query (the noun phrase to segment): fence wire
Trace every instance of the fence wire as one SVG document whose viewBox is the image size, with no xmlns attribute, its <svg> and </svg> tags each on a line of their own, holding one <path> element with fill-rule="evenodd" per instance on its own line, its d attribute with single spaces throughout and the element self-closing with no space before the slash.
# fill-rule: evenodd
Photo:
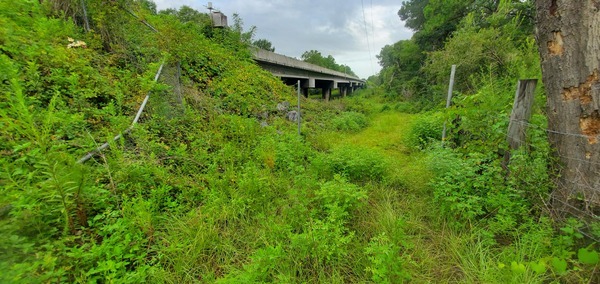
<svg viewBox="0 0 600 284">
<path fill-rule="evenodd" d="M 595 226 L 599 226 L 600 216 L 596 215 L 588 202 L 587 198 L 581 198 L 572 194 L 568 196 L 556 196 L 556 194 L 549 194 L 546 197 L 540 196 L 548 211 L 556 219 L 563 219 L 567 216 L 579 220 L 583 227 L 576 230 L 590 240 L 600 243 L 600 240 L 591 233 L 596 229 Z M 578 133 L 571 133 L 547 129 L 546 127 L 519 120 L 511 120 L 511 121 L 546 132 L 546 134 L 562 135 L 588 139 L 594 136 L 583 135 Z M 590 190 L 594 196 L 598 193 L 599 188 L 583 180 L 583 175 L 579 175 L 579 180 L 570 182 L 580 188 L 585 188 Z M 560 149 L 552 149 L 558 157 L 592 165 L 600 165 L 598 162 L 590 161 L 575 157 L 571 157 L 561 153 Z M 511 137 L 523 145 L 531 147 L 536 147 L 532 144 L 515 137 Z M 582 208 L 576 206 L 575 202 L 568 202 L 571 200 L 582 203 Z M 558 180 L 558 186 L 564 187 L 568 185 Z M 507 134 L 504 135 L 508 138 Z"/>
<path fill-rule="evenodd" d="M 162 92 L 157 98 L 163 98 L 163 100 L 157 100 L 158 106 L 165 105 L 161 103 L 166 97 L 167 105 L 172 108 L 169 109 L 164 113 L 172 115 L 182 113 L 184 108 L 183 103 L 183 97 L 181 85 L 181 78 L 180 64 L 165 64 L 164 59 L 154 78 L 154 82 L 160 82 L 168 85 L 173 86 L 174 94 L 171 95 L 167 92 Z M 105 143 L 88 153 L 77 161 L 77 163 L 82 164 L 89 160 L 95 155 L 110 147 L 111 142 L 117 141 L 125 135 L 131 132 L 142 116 L 150 97 L 151 92 L 148 92 L 136 114 L 131 125 L 121 133 L 116 135 L 112 140 Z M 159 31 L 146 21 L 140 18 L 130 10 L 122 6 L 120 8 L 137 19 L 155 33 L 159 33 Z M 85 27 L 86 31 L 89 31 L 89 22 L 88 15 L 85 4 L 85 0 L 81 0 L 82 11 L 84 16 Z"/>
</svg>

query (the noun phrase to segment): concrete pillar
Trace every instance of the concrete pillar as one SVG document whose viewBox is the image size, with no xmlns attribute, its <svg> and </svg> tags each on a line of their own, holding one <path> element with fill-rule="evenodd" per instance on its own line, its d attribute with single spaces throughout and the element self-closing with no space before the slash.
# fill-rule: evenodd
<svg viewBox="0 0 600 284">
<path fill-rule="evenodd" d="M 322 97 L 325 101 L 329 101 L 330 100 L 331 92 L 332 89 L 329 87 L 323 87 L 322 90 Z"/>
<path fill-rule="evenodd" d="M 340 91 L 342 98 L 345 98 L 347 94 L 348 87 L 344 86 L 341 86 L 340 89 Z"/>
</svg>

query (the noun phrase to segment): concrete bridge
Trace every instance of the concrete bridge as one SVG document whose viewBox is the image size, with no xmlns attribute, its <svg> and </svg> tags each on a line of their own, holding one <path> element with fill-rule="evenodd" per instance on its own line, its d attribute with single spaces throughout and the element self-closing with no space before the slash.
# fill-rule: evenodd
<svg viewBox="0 0 600 284">
<path fill-rule="evenodd" d="M 364 80 L 354 76 L 326 68 L 272 52 L 256 48 L 252 48 L 254 59 L 262 68 L 270 72 L 275 76 L 280 77 L 287 85 L 294 85 L 300 80 L 302 90 L 305 97 L 308 97 L 309 89 L 314 88 L 321 88 L 323 99 L 329 101 L 333 89 L 339 89 L 343 98 L 365 84 Z"/>
</svg>

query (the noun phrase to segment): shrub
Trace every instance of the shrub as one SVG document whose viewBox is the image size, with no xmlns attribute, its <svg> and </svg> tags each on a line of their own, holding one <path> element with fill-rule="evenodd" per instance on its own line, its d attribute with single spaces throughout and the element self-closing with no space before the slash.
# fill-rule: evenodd
<svg viewBox="0 0 600 284">
<path fill-rule="evenodd" d="M 378 283 L 399 283 L 405 280 L 410 280 L 411 278 L 409 273 L 403 267 L 403 260 L 400 255 L 400 248 L 395 244 L 383 233 L 372 238 L 365 250 L 365 254 L 367 255 L 370 265 L 365 269 L 371 273 L 373 282 Z"/>
<path fill-rule="evenodd" d="M 382 180 L 385 174 L 385 170 L 388 164 L 384 156 L 380 153 L 369 148 L 351 145 L 345 145 L 335 149 L 329 154 L 321 154 L 314 159 L 313 164 L 314 168 L 322 177 L 331 177 L 337 174 L 345 177 L 354 182 L 364 182 L 372 180 L 378 181 Z"/>
<path fill-rule="evenodd" d="M 443 121 L 439 115 L 426 114 L 419 117 L 411 126 L 408 135 L 406 139 L 406 143 L 411 147 L 417 149 L 422 149 L 426 148 L 431 141 L 441 140 L 441 136 L 443 128 Z"/>
<path fill-rule="evenodd" d="M 394 109 L 397 111 L 405 113 L 414 113 L 416 112 L 416 108 L 413 104 L 406 102 L 399 102 L 394 105 Z"/>
<path fill-rule="evenodd" d="M 367 127 L 368 126 L 368 122 L 367 118 L 364 114 L 356 112 L 345 112 L 340 115 L 335 117 L 331 122 L 333 126 L 336 130 L 348 132 L 357 132 Z"/>
<path fill-rule="evenodd" d="M 328 208 L 335 206 L 344 211 L 348 212 L 355 209 L 359 206 L 361 201 L 367 198 L 367 194 L 364 189 L 356 185 L 347 182 L 343 177 L 336 175 L 333 181 L 330 181 L 322 183 L 319 189 L 315 191 L 316 198 L 322 203 L 323 207 Z"/>
<path fill-rule="evenodd" d="M 489 231 L 493 234 L 505 234 L 517 228 L 522 223 L 530 218 L 531 199 L 527 199 L 528 192 L 522 190 L 522 187 L 512 184 L 511 178 L 506 179 L 506 174 L 501 165 L 501 159 L 490 157 L 476 153 L 471 153 L 466 157 L 453 150 L 440 148 L 431 153 L 430 167 L 437 175 L 431 183 L 434 190 L 434 198 L 445 215 L 454 222 L 465 222 L 478 221 L 489 225 Z"/>
</svg>

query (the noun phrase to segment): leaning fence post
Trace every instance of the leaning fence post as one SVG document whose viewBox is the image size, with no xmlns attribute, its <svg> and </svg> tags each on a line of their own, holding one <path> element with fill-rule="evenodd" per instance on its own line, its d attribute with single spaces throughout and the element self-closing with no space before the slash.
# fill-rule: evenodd
<svg viewBox="0 0 600 284">
<path fill-rule="evenodd" d="M 512 112 L 510 118 L 507 136 L 507 140 L 510 149 L 505 153 L 504 160 L 504 166 L 507 167 L 510 160 L 510 151 L 518 149 L 524 143 L 526 136 L 526 129 L 528 125 L 534 100 L 534 94 L 537 84 L 537 79 L 526 79 L 524 80 L 519 80 L 515 96 Z"/>
<path fill-rule="evenodd" d="M 507 135 L 507 141 L 509 144 L 511 150 L 518 149 L 523 143 L 525 139 L 525 131 L 531 115 L 531 110 L 534 100 L 534 94 L 537 83 L 537 79 L 527 79 L 525 80 L 519 80 L 509 124 Z"/>
<path fill-rule="evenodd" d="M 450 107 L 451 102 L 455 76 L 456 69 L 456 65 L 452 65 L 451 69 L 451 73 L 448 90 L 447 100 L 446 105 L 446 109 Z M 443 146 L 446 136 L 446 120 L 444 123 L 442 135 L 442 144 Z"/>
</svg>

